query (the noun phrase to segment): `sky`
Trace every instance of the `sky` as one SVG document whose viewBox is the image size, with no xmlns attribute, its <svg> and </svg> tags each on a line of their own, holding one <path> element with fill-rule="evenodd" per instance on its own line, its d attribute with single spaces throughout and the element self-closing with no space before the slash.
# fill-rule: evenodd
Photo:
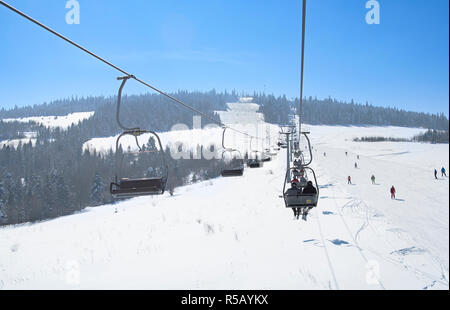
<svg viewBox="0 0 450 310">
<path fill-rule="evenodd" d="M 301 23 L 301 0 L 128 0 L 80 0 L 80 24 L 66 24 L 66 0 L 4 0 L 10 4 L 138 77 L 167 92 L 182 90 L 234 90 L 247 93 L 262 92 L 294 98 L 299 96 Z M 395 107 L 407 110 L 449 114 L 449 0 L 380 0 L 380 24 L 366 24 L 366 0 L 309 0 L 307 5 L 304 95 L 321 99 L 330 97 L 345 101 Z M 31 105 L 74 96 L 104 95 L 109 96 L 117 93 L 119 73 L 0 5 L 0 107 Z M 127 93 L 144 93 L 150 90 L 131 81 L 127 86 Z"/>
</svg>

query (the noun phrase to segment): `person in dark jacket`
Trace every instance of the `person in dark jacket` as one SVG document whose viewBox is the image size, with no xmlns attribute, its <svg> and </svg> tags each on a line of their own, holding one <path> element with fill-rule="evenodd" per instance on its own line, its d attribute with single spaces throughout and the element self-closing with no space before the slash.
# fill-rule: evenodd
<svg viewBox="0 0 450 310">
<path fill-rule="evenodd" d="M 390 190 L 391 195 L 391 199 L 396 199 L 396 190 L 394 186 L 392 186 Z"/>
<path fill-rule="evenodd" d="M 293 195 L 301 195 L 302 191 L 298 186 L 297 183 L 293 182 L 291 184 L 291 188 L 287 190 L 286 194 L 290 196 Z M 297 219 L 299 218 L 300 212 L 300 208 L 292 208 L 292 209 L 294 213 L 294 218 Z"/>
<path fill-rule="evenodd" d="M 308 181 L 306 187 L 303 188 L 303 194 L 308 195 L 314 194 L 313 195 L 317 194 L 317 190 L 316 189 L 313 185 L 312 181 Z"/>
<path fill-rule="evenodd" d="M 439 179 L 438 178 L 437 176 L 438 172 L 435 168 L 434 173 L 435 179 Z"/>
</svg>

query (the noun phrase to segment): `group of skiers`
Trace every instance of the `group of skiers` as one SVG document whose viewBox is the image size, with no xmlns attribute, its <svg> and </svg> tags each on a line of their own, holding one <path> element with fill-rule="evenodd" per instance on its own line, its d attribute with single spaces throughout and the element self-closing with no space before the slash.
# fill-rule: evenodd
<svg viewBox="0 0 450 310">
<path fill-rule="evenodd" d="M 393 184 L 392 187 L 391 186 L 390 191 L 391 199 L 396 199 L 396 190 Z M 373 185 L 376 185 L 376 179 L 375 175 L 371 175 L 371 178 L 370 178 Z M 347 182 L 349 185 L 353 185 L 351 176 L 348 176 L 347 178 Z M 359 163 L 355 162 L 354 166 L 357 170 L 358 166 L 358 164 Z M 348 156 L 348 152 L 346 150 L 345 155 Z M 360 158 L 360 157 L 358 154 L 357 157 L 358 161 Z M 435 176 L 437 175 L 437 171 L 435 169 Z M 443 173 L 445 173 L 445 169 L 443 167 Z"/>
<path fill-rule="evenodd" d="M 396 189 L 393 184 L 390 189 L 391 200 L 392 199 L 396 199 Z M 441 177 L 447 177 L 446 170 L 443 166 L 441 169 Z M 376 180 L 375 175 L 372 175 L 371 178 L 370 178 L 373 185 L 376 185 Z M 353 185 L 351 176 L 348 176 L 347 178 L 347 182 L 349 185 Z M 434 169 L 434 173 L 435 179 L 438 179 L 438 173 L 437 169 Z M 358 163 L 356 161 L 354 164 L 355 169 L 359 168 L 358 167 Z M 348 156 L 348 152 L 346 150 L 345 152 L 345 156 Z M 326 152 L 324 152 L 323 154 L 325 158 L 327 156 Z M 360 157 L 358 154 L 357 157 L 358 161 L 360 158 Z"/>
<path fill-rule="evenodd" d="M 446 172 L 446 170 L 443 166 L 441 169 L 441 177 L 447 177 Z M 435 168 L 434 170 L 434 173 L 435 179 L 438 179 L 438 172 Z"/>
</svg>

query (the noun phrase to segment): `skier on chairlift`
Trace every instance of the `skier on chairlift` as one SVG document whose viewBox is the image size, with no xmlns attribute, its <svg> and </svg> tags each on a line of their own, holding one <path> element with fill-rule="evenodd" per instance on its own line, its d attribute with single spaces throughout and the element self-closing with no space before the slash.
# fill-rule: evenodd
<svg viewBox="0 0 450 310">
<path fill-rule="evenodd" d="M 292 181 L 291 183 L 291 187 L 288 191 L 288 194 L 299 195 L 301 195 L 302 192 L 300 188 L 298 188 L 298 183 L 296 183 Z M 299 208 L 292 208 L 292 209 L 294 213 L 294 219 L 299 219 L 299 216 L 301 212 L 301 209 Z"/>
<path fill-rule="evenodd" d="M 313 195 L 317 194 L 317 191 L 315 187 L 314 188 L 313 183 L 312 181 L 308 181 L 306 187 L 304 188 L 302 193 L 306 195 L 307 194 L 313 194 Z"/>
</svg>

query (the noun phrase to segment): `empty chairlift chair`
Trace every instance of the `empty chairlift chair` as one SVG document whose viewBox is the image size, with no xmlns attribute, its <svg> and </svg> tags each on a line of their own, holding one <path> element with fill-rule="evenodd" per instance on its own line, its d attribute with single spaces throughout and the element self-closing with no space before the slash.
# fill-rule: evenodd
<svg viewBox="0 0 450 310">
<path fill-rule="evenodd" d="M 125 131 L 117 138 L 116 145 L 116 172 L 115 181 L 110 183 L 110 192 L 113 197 L 118 199 L 129 198 L 140 196 L 157 195 L 161 195 L 165 192 L 168 176 L 168 168 L 165 163 L 165 156 L 161 141 L 158 135 L 153 131 L 136 128 L 127 128 L 122 125 L 119 118 L 120 110 L 121 96 L 123 88 L 128 79 L 133 78 L 133 76 L 127 76 L 117 79 L 122 80 L 122 83 L 119 90 L 116 116 L 118 124 Z M 128 135 L 133 136 L 135 139 L 139 151 L 135 153 L 138 156 L 144 153 L 155 153 L 159 154 L 160 160 L 160 166 L 156 170 L 160 172 L 159 175 L 155 176 L 140 178 L 126 178 L 119 175 L 122 173 L 125 152 L 121 157 L 119 162 L 120 142 L 121 138 Z M 145 134 L 149 134 L 156 138 L 157 146 L 157 150 L 146 151 L 141 148 L 138 141 L 138 137 Z"/>
<path fill-rule="evenodd" d="M 139 196 L 160 195 L 164 194 L 168 177 L 168 167 L 165 165 L 164 154 L 159 137 L 153 132 L 145 130 L 140 130 L 139 132 L 129 133 L 126 132 L 119 136 L 116 143 L 116 156 L 118 156 L 119 148 L 119 139 L 126 135 L 133 135 L 136 139 L 138 135 L 149 133 L 155 136 L 160 149 L 155 152 L 160 154 L 161 160 L 161 165 L 159 171 L 161 171 L 161 175 L 141 178 L 130 178 L 120 177 L 119 175 L 122 170 L 124 158 L 127 154 L 123 154 L 118 167 L 119 174 L 116 174 L 115 181 L 110 184 L 110 192 L 113 197 L 117 199 L 131 198 Z M 146 153 L 139 146 L 140 151 L 136 154 Z"/>
<path fill-rule="evenodd" d="M 262 155 L 261 152 L 257 151 L 252 151 L 248 160 L 247 159 L 247 163 L 248 167 L 253 168 L 259 168 L 263 167 Z"/>
<path fill-rule="evenodd" d="M 224 177 L 229 177 L 242 176 L 244 172 L 244 161 L 241 156 L 240 152 L 236 150 L 227 150 L 222 153 L 222 158 L 224 161 L 225 165 L 223 169 L 221 171 L 221 175 Z M 232 158 L 231 160 L 227 160 L 225 156 L 226 152 L 230 154 Z M 236 154 L 235 158 L 232 154 Z"/>
<path fill-rule="evenodd" d="M 225 133 L 227 128 L 224 126 L 222 137 L 222 148 L 223 146 L 222 158 L 224 165 L 221 171 L 221 175 L 224 177 L 233 177 L 242 176 L 244 172 L 244 160 L 241 153 L 238 150 L 225 147 Z"/>
</svg>

